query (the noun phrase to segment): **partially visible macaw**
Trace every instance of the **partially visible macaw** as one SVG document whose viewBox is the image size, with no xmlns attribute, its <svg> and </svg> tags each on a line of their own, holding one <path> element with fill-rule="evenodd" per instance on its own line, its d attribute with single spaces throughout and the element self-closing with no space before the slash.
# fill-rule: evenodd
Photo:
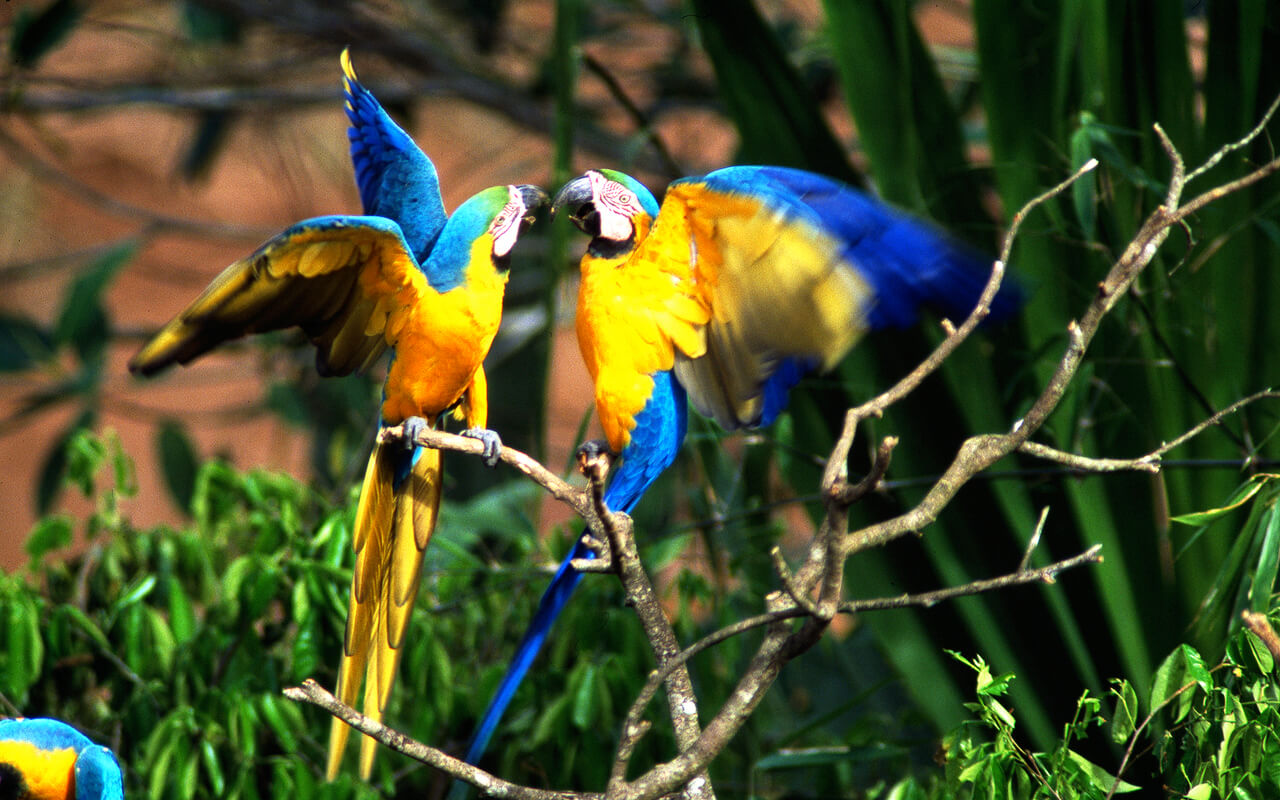
<svg viewBox="0 0 1280 800">
<path fill-rule="evenodd" d="M 51 718 L 18 718 L 0 720 L 0 797 L 24 800 L 123 800 L 123 780 L 120 766 L 114 754 L 107 748 L 96 744 L 70 725 Z"/>
<path fill-rule="evenodd" d="M 389 348 L 392 352 L 380 410 L 380 426 L 406 425 L 410 432 L 438 425 L 448 410 L 467 422 L 463 434 L 484 440 L 486 463 L 495 464 L 501 444 L 497 433 L 487 429 L 487 385 L 482 362 L 499 327 L 509 257 L 519 235 L 548 197 L 530 185 L 492 187 L 474 195 L 446 217 L 434 165 L 357 80 L 346 51 L 342 56 L 352 158 L 365 216 L 323 216 L 296 223 L 226 270 L 130 361 L 131 371 L 148 376 L 174 363 L 187 363 L 221 343 L 246 334 L 300 326 L 317 348 L 317 368 L 323 375 L 345 375 L 368 366 Z M 395 441 L 375 444 L 363 482 L 353 535 L 356 560 L 336 696 L 354 705 L 364 682 L 363 713 L 380 721 L 391 691 L 403 638 L 416 595 L 423 554 L 434 528 L 441 492 L 441 452 Z M 335 717 L 332 723 L 327 771 L 331 779 L 339 768 L 350 728 Z M 361 746 L 360 774 L 370 775 L 376 742 L 365 736 Z"/>
<path fill-rule="evenodd" d="M 808 372 L 833 368 L 867 330 L 912 325 L 923 304 L 958 322 L 972 310 L 990 274 L 990 262 L 935 228 L 833 179 L 797 169 L 762 166 L 735 166 L 671 183 L 661 206 L 642 184 L 617 170 L 592 170 L 563 186 L 552 203 L 553 214 L 566 206 L 575 225 L 592 238 L 582 259 L 576 325 L 580 349 L 595 385 L 595 404 L 609 450 L 618 457 L 603 498 L 610 510 L 630 512 L 653 481 L 674 461 L 687 430 L 687 401 L 728 430 L 769 425 L 785 407 L 790 389 Z M 472 741 L 466 760 L 477 761 L 553 624 L 582 576 L 570 562 L 595 555 L 581 540 L 561 562 Z M 1021 304 L 1018 288 L 1006 283 L 991 306 L 991 318 L 1007 317 Z"/>
</svg>

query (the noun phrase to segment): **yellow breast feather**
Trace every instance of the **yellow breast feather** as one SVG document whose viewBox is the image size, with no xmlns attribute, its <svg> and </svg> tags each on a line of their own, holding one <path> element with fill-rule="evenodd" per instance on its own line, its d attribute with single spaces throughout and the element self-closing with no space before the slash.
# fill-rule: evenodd
<svg viewBox="0 0 1280 800">
<path fill-rule="evenodd" d="M 77 754 L 73 749 L 46 750 L 28 741 L 0 741 L 0 763 L 12 765 L 19 770 L 25 783 L 26 793 L 20 796 L 40 800 L 72 800 L 75 794 L 74 770 Z"/>
<path fill-rule="evenodd" d="M 396 424 L 409 416 L 424 416 L 433 422 L 438 415 L 458 403 L 473 380 L 499 328 L 506 275 L 493 268 L 491 236 L 481 236 L 474 244 L 464 284 L 442 293 L 431 288 L 423 275 L 410 265 L 413 275 L 387 274 L 369 277 L 370 281 L 384 280 L 389 284 L 402 283 L 406 288 L 395 296 L 404 299 L 410 290 L 416 295 L 412 303 L 398 303 L 389 309 L 385 332 L 388 343 L 396 350 L 384 389 L 383 418 L 387 424 Z"/>
</svg>

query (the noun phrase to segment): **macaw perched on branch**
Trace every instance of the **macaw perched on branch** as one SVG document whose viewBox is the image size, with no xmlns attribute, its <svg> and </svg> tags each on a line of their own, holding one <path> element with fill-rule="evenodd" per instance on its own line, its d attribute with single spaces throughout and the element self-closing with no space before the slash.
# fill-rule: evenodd
<svg viewBox="0 0 1280 800">
<path fill-rule="evenodd" d="M 487 429 L 487 385 L 482 362 L 499 327 L 508 261 L 518 236 L 548 198 L 539 188 L 526 185 L 493 187 L 474 195 L 446 217 L 434 165 L 357 80 L 346 51 L 342 56 L 351 152 L 365 216 L 323 216 L 296 223 L 220 274 L 204 292 L 163 329 L 129 362 L 131 371 L 148 376 L 174 363 L 187 363 L 221 343 L 246 334 L 300 326 L 317 348 L 317 367 L 323 375 L 345 375 L 368 366 L 389 348 L 392 352 L 379 416 L 382 427 L 405 423 L 409 431 L 437 425 L 447 410 L 466 420 L 465 434 L 485 441 L 487 464 L 495 464 L 501 444 L 496 433 Z M 441 490 L 441 452 L 399 442 L 380 442 L 374 445 L 364 479 L 354 528 L 355 568 L 336 696 L 352 706 L 364 681 L 363 713 L 379 720 L 390 696 L 405 631 L 416 596 L 423 555 L 435 525 Z M 331 728 L 328 775 L 336 776 L 350 728 L 335 717 Z M 359 769 L 365 778 L 371 773 L 375 740 L 363 739 Z"/>
<path fill-rule="evenodd" d="M 0 797 L 39 800 L 123 800 L 123 783 L 121 770 L 115 755 L 107 748 L 98 745 L 66 723 L 50 718 L 0 719 Z"/>
<path fill-rule="evenodd" d="M 785 407 L 790 389 L 808 372 L 833 368 L 867 330 L 912 325 L 923 304 L 958 322 L 972 311 L 990 274 L 990 262 L 932 227 L 833 179 L 788 167 L 738 166 L 672 182 L 660 207 L 649 190 L 629 176 L 613 170 L 592 170 L 562 187 L 553 202 L 553 213 L 566 206 L 575 225 L 592 238 L 582 259 L 576 325 L 581 352 L 595 384 L 595 404 L 609 450 L 619 458 L 603 497 L 610 510 L 630 512 L 653 481 L 674 461 L 686 433 L 687 400 L 728 430 L 769 425 Z M 570 562 L 596 555 L 580 540 L 560 565 L 473 739 L 467 760 L 478 760 L 515 691 L 582 575 Z M 992 318 L 1007 317 L 1021 304 L 1018 289 L 1010 285 L 999 291 L 990 309 Z"/>
</svg>

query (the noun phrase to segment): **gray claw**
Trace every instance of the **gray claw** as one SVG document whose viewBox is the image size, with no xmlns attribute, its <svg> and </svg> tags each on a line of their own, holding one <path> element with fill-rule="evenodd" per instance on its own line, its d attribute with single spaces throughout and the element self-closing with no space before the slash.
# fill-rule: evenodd
<svg viewBox="0 0 1280 800">
<path fill-rule="evenodd" d="M 484 447 L 482 457 L 484 464 L 489 467 L 493 467 L 497 464 L 502 448 L 502 443 L 499 435 L 496 431 L 485 428 L 470 428 L 461 432 L 461 435 L 479 440 L 483 443 Z"/>
<path fill-rule="evenodd" d="M 427 421 L 423 418 L 418 416 L 410 416 L 403 421 L 402 425 L 403 437 L 402 442 L 407 450 L 414 450 L 417 446 L 416 441 L 419 436 L 429 428 Z"/>
<path fill-rule="evenodd" d="M 580 461 L 595 458 L 604 455 L 612 455 L 612 452 L 607 441 L 603 439 L 594 439 L 583 442 L 577 449 L 577 455 Z"/>
</svg>

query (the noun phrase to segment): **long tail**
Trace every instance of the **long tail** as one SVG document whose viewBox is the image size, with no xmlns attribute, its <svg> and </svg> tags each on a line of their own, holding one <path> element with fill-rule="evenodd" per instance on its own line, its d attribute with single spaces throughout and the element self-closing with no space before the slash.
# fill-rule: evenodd
<svg viewBox="0 0 1280 800">
<path fill-rule="evenodd" d="M 605 505 L 612 510 L 630 513 L 650 486 L 674 461 L 684 440 L 687 428 L 687 400 L 685 391 L 668 370 L 654 374 L 654 387 L 646 406 L 636 417 L 637 424 L 631 433 L 631 440 L 622 454 L 621 462 L 609 477 L 609 484 L 604 495 Z M 466 762 L 474 764 L 479 760 L 520 683 L 529 671 L 551 628 L 569 600 L 583 574 L 571 566 L 573 559 L 594 558 L 595 554 L 580 538 L 562 562 L 541 598 L 533 619 L 528 627 L 498 688 L 483 716 L 466 754 Z M 463 793 L 463 784 L 456 782 L 450 793 L 451 800 Z"/>
<path fill-rule="evenodd" d="M 380 722 L 392 688 L 401 654 L 400 648 L 416 596 L 423 556 L 436 523 L 441 493 L 441 456 L 439 450 L 420 448 L 408 452 L 399 442 L 377 443 L 368 463 L 357 512 L 354 539 L 356 557 L 342 659 L 335 694 L 346 705 L 354 705 L 364 683 L 362 713 Z M 331 781 L 339 771 L 350 728 L 336 717 L 332 720 L 326 774 Z M 361 743 L 360 776 L 365 779 L 370 775 L 377 741 L 364 736 Z"/>
</svg>

